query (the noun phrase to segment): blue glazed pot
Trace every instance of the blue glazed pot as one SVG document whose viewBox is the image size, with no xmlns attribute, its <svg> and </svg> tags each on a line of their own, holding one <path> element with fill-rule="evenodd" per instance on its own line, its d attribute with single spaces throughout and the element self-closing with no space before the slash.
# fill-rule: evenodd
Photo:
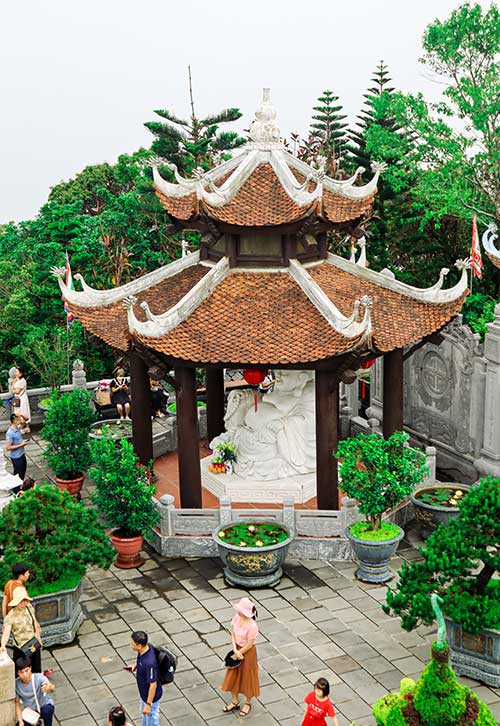
<svg viewBox="0 0 500 726">
<path fill-rule="evenodd" d="M 355 573 L 357 578 L 362 581 L 372 583 L 383 583 L 389 581 L 393 576 L 390 570 L 390 560 L 396 551 L 399 543 L 404 536 L 404 531 L 400 528 L 399 534 L 390 540 L 370 541 L 358 538 L 352 535 L 348 529 L 345 530 L 345 534 L 351 545 L 359 565 L 359 567 Z"/>
<path fill-rule="evenodd" d="M 458 519 L 460 511 L 457 506 L 447 507 L 428 504 L 419 499 L 419 494 L 441 489 L 454 489 L 463 491 L 466 495 L 470 488 L 468 485 L 452 483 L 444 483 L 440 484 L 435 484 L 417 488 L 409 497 L 414 507 L 416 519 L 419 525 L 421 535 L 424 540 L 430 536 L 440 524 L 448 525 L 449 521 L 453 519 Z"/>
</svg>

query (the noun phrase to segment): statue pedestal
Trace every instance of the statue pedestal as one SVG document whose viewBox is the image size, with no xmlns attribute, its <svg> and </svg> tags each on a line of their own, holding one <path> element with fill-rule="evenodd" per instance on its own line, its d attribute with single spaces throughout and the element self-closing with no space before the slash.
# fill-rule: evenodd
<svg viewBox="0 0 500 726">
<path fill-rule="evenodd" d="M 229 496 L 232 502 L 282 503 L 285 496 L 293 496 L 296 503 L 304 503 L 316 496 L 316 476 L 315 472 L 307 474 L 291 476 L 284 479 L 277 479 L 264 481 L 241 477 L 236 474 L 216 474 L 209 471 L 208 467 L 212 457 L 207 457 L 201 460 L 201 471 L 203 487 L 219 498 L 223 496 Z"/>
</svg>

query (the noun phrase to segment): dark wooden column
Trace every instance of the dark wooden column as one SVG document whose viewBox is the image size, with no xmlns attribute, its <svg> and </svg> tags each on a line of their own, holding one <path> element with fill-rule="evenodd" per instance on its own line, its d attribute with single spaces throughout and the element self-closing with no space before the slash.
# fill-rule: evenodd
<svg viewBox="0 0 500 726">
<path fill-rule="evenodd" d="M 176 406 L 177 424 L 179 480 L 181 507 L 186 508 L 202 508 L 202 500 L 198 418 L 197 411 L 196 390 L 195 369 L 186 367 L 175 367 L 176 391 Z"/>
<path fill-rule="evenodd" d="M 153 442 L 151 413 L 152 415 L 152 402 L 148 366 L 136 351 L 130 351 L 128 356 L 131 381 L 131 413 L 134 450 L 141 463 L 148 466 L 153 458 Z"/>
<path fill-rule="evenodd" d="M 206 391 L 207 413 L 207 440 L 209 442 L 224 431 L 224 371 L 221 367 L 220 369 L 206 369 Z"/>
<path fill-rule="evenodd" d="M 336 373 L 331 370 L 316 370 L 315 374 L 316 408 L 316 460 L 317 472 L 316 476 L 317 504 L 318 509 L 329 510 L 335 510 L 339 508 L 338 493 L 338 481 L 337 460 L 333 455 L 337 448 L 338 436 L 338 417 L 339 383 Z"/>
<path fill-rule="evenodd" d="M 403 349 L 401 348 L 392 351 L 384 355 L 383 366 L 383 434 L 386 438 L 396 431 L 403 430 Z"/>
</svg>

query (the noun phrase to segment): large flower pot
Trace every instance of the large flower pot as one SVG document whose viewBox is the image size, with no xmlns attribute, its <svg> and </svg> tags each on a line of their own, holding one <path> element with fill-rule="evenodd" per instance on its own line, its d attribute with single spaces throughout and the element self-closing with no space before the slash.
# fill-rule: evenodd
<svg viewBox="0 0 500 726">
<path fill-rule="evenodd" d="M 55 477 L 56 484 L 61 491 L 66 491 L 73 496 L 80 498 L 80 494 L 86 474 L 80 476 L 72 479 L 63 479 L 59 477 Z"/>
<path fill-rule="evenodd" d="M 351 545 L 359 565 L 355 574 L 358 579 L 365 582 L 374 583 L 383 583 L 389 581 L 393 576 L 390 570 L 390 559 L 395 553 L 399 543 L 404 535 L 404 531 L 400 528 L 399 534 L 390 540 L 370 541 L 353 536 L 347 527 L 345 534 Z"/>
<path fill-rule="evenodd" d="M 101 439 L 103 435 L 103 427 L 107 427 L 108 434 L 115 440 L 118 442 L 123 439 L 130 440 L 133 438 L 131 421 L 116 419 L 102 419 L 91 424 L 89 434 L 89 438 L 94 439 Z"/>
<path fill-rule="evenodd" d="M 123 569 L 129 569 L 136 568 L 142 565 L 144 561 L 140 554 L 142 548 L 144 537 L 141 535 L 133 537 L 123 537 L 118 534 L 120 530 L 115 530 L 110 536 L 112 544 L 118 554 L 115 563 L 116 567 Z"/>
<path fill-rule="evenodd" d="M 217 527 L 212 536 L 217 545 L 219 555 L 224 565 L 224 577 L 228 584 L 249 589 L 261 587 L 271 587 L 279 583 L 283 573 L 282 566 L 293 538 L 286 526 L 280 522 L 278 526 L 284 530 L 288 535 L 286 539 L 278 544 L 260 547 L 243 547 L 220 541 L 219 532 L 238 523 L 232 522 L 226 525 Z"/>
<path fill-rule="evenodd" d="M 446 490 L 450 489 L 467 493 L 470 487 L 466 485 L 450 483 L 451 484 L 444 483 L 419 487 L 409 496 L 414 507 L 415 516 L 419 525 L 420 533 L 423 539 L 427 539 L 440 524 L 448 524 L 451 519 L 458 519 L 460 509 L 456 506 L 441 506 L 432 504 L 422 501 L 419 497 L 423 494 L 432 494 L 433 491 Z"/>
<path fill-rule="evenodd" d="M 462 626 L 445 617 L 447 629 L 448 641 L 451 652 L 451 665 L 457 674 L 469 677 L 496 688 L 500 688 L 500 631 L 488 629 L 483 630 L 475 634 L 471 634 L 464 631 Z"/>
</svg>

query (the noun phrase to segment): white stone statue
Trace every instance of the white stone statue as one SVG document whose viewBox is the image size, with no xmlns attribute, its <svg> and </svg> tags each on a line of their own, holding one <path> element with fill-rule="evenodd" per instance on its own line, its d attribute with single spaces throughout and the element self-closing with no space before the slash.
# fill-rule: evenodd
<svg viewBox="0 0 500 726">
<path fill-rule="evenodd" d="M 316 468 L 315 435 L 315 400 L 314 373 L 309 371 L 277 370 L 275 386 L 266 394 L 258 394 L 258 409 L 254 409 L 254 392 L 250 390 L 233 391 L 229 395 L 225 419 L 226 431 L 211 441 L 210 446 L 213 450 L 219 442 L 235 442 L 237 460 L 234 466 L 234 473 L 243 478 L 262 480 L 283 479 L 292 475 L 313 473 Z"/>
</svg>

